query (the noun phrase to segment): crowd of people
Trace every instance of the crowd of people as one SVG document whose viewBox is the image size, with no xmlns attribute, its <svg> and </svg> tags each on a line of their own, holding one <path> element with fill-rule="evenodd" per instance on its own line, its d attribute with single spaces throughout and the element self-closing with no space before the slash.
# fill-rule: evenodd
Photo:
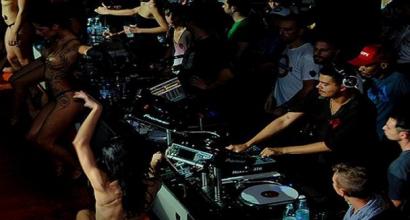
<svg viewBox="0 0 410 220">
<path fill-rule="evenodd" d="M 77 73 L 79 59 L 84 55 L 104 62 L 103 47 L 89 44 L 86 26 L 87 17 L 98 16 L 112 22 L 109 32 L 103 33 L 107 41 L 115 38 L 125 42 L 138 64 L 151 68 L 157 63 L 164 63 L 161 75 L 179 78 L 186 93 L 207 108 L 215 111 L 228 131 L 231 144 L 225 149 L 240 153 L 255 145 L 262 146 L 261 157 L 277 157 L 290 177 L 313 188 L 325 197 L 324 208 L 332 211 L 334 199 L 330 194 L 342 196 L 350 206 L 343 219 L 410 219 L 410 176 L 410 109 L 407 103 L 410 96 L 410 22 L 410 2 L 405 0 L 393 0 L 388 4 L 359 3 L 346 6 L 338 0 L 333 6 L 321 1 L 285 0 L 252 1 L 248 0 L 201 0 L 181 1 L 147 0 L 118 2 L 106 1 L 43 0 L 35 3 L 28 0 L 1 0 L 2 6 L 5 59 L 3 73 L 13 73 L 10 79 L 2 75 L 0 89 L 12 89 L 13 99 L 10 125 L 31 143 L 49 155 L 56 175 L 76 179 L 84 174 L 91 183 L 96 201 L 95 210 L 79 212 L 77 219 L 148 219 L 146 214 L 158 187 L 155 171 L 162 156 L 160 152 L 152 155 L 135 151 L 130 145 L 146 143 L 126 136 L 116 137 L 104 146 L 92 146 L 92 137 L 105 107 L 87 91 Z M 38 103 L 27 108 L 27 100 L 33 100 L 33 90 L 40 96 Z M 78 130 L 74 126 L 85 112 L 89 112 Z M 80 14 L 66 9 L 86 7 Z M 355 13 L 361 9 L 369 11 L 365 18 L 362 13 Z M 30 112 L 30 121 L 23 116 Z M 76 155 L 69 150 L 73 144 Z M 343 24 L 337 22 L 342 18 L 346 18 Z M 349 15 L 350 7 L 356 7 Z"/>
</svg>

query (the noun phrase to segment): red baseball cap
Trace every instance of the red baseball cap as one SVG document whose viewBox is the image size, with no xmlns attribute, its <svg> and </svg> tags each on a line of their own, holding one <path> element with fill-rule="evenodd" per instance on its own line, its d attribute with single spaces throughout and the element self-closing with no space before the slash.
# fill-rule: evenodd
<svg viewBox="0 0 410 220">
<path fill-rule="evenodd" d="M 380 55 L 380 51 L 381 45 L 380 45 L 374 44 L 376 45 L 369 45 L 364 47 L 359 54 L 353 59 L 347 62 L 350 63 L 352 65 L 357 67 L 362 66 L 367 66 L 375 63 L 379 61 Z"/>
</svg>

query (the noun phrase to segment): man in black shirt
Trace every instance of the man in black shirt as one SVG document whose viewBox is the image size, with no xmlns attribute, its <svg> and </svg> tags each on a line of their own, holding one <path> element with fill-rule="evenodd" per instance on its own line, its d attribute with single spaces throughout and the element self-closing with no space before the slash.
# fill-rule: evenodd
<svg viewBox="0 0 410 220">
<path fill-rule="evenodd" d="M 334 66 L 325 67 L 320 71 L 319 83 L 316 87 L 317 91 L 313 92 L 305 99 L 301 102 L 292 105 L 286 114 L 276 119 L 269 124 L 256 135 L 245 143 L 227 146 L 227 149 L 237 152 L 241 152 L 255 144 L 259 144 L 293 124 L 299 119 L 303 117 L 307 119 L 311 125 L 308 133 L 311 137 L 307 142 L 289 146 L 268 146 L 263 149 L 260 154 L 263 158 L 275 155 L 294 154 L 308 154 L 326 152 L 331 152 L 332 158 L 331 162 L 365 160 L 368 153 L 369 155 L 368 147 L 374 147 L 377 139 L 375 126 L 376 116 L 376 112 L 375 108 L 368 99 L 359 93 L 357 89 L 360 79 L 355 77 L 353 72 L 350 73 L 346 68 L 338 68 Z M 293 134 L 291 138 L 287 137 L 288 143 L 301 138 L 297 134 Z"/>
<path fill-rule="evenodd" d="M 372 161 L 377 149 L 376 144 L 377 139 L 376 128 L 376 110 L 369 100 L 358 91 L 359 78 L 355 77 L 354 71 L 350 71 L 346 68 L 338 68 L 332 65 L 324 67 L 320 72 L 317 90 L 313 91 L 303 100 L 289 106 L 288 112 L 273 121 L 247 142 L 240 144 L 227 146 L 227 149 L 237 152 L 242 152 L 253 145 L 266 143 L 265 141 L 274 136 L 270 143 L 261 151 L 260 156 L 266 157 L 279 155 L 277 170 L 285 174 L 291 181 L 296 183 L 305 195 L 313 199 L 313 203 L 327 211 L 332 220 L 345 204 L 340 204 L 339 200 L 332 192 L 332 188 L 330 182 L 332 165 L 341 162 L 360 162 L 365 165 Z M 295 125 L 299 125 L 295 131 Z"/>
</svg>

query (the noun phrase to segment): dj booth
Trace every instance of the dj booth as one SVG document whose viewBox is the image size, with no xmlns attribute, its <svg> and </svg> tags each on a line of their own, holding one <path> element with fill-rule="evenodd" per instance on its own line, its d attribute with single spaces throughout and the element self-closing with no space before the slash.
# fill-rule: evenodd
<svg viewBox="0 0 410 220">
<path fill-rule="evenodd" d="M 297 201 L 299 194 L 297 190 L 287 184 L 283 175 L 275 170 L 276 162 L 273 158 L 261 158 L 258 153 L 262 150 L 255 146 L 243 154 L 231 152 L 225 149 L 226 143 L 221 140 L 225 138 L 214 130 L 208 130 L 204 117 L 198 117 L 198 113 L 186 111 L 185 106 L 178 104 L 187 98 L 181 84 L 177 78 L 170 78 L 147 89 L 136 92 L 132 97 L 116 100 L 112 94 L 116 94 L 117 90 L 95 90 L 101 95 L 100 100 L 106 104 L 112 106 L 129 104 L 122 118 L 135 132 L 159 146 L 158 148 L 165 153 L 166 163 L 159 174 L 163 182 L 162 186 L 156 197 L 153 206 L 153 211 L 160 220 L 207 219 L 258 219 L 263 220 L 280 219 L 286 204 Z"/>
<path fill-rule="evenodd" d="M 153 205 L 153 211 L 160 220 L 173 219 L 225 219 L 229 218 L 240 219 L 280 219 L 284 209 L 288 203 L 296 202 L 299 196 L 299 192 L 289 185 L 284 175 L 277 171 L 277 161 L 271 158 L 263 158 L 259 156 L 261 149 L 257 146 L 253 146 L 243 153 L 235 153 L 225 149 L 224 136 L 213 130 L 206 130 L 207 126 L 199 121 L 197 126 L 188 126 L 173 117 L 176 113 L 171 109 L 153 100 L 159 97 L 178 102 L 184 94 L 176 79 L 170 79 L 150 89 L 150 93 L 156 97 L 148 104 L 144 104 L 143 111 L 139 110 L 124 116 L 124 120 L 133 127 L 135 131 L 147 139 L 160 145 L 165 157 L 165 161 L 159 173 L 163 183 Z"/>
<path fill-rule="evenodd" d="M 110 43 L 100 44 L 107 50 L 102 56 L 104 60 L 97 60 L 92 57 L 84 57 L 82 65 L 82 72 L 87 74 L 83 78 L 88 80 L 87 84 L 91 94 L 98 99 L 104 106 L 106 111 L 112 111 L 135 132 L 156 145 L 165 154 L 166 162 L 158 174 L 162 180 L 162 186 L 157 195 L 152 208 L 154 213 L 160 220 L 217 219 L 252 219 L 265 220 L 281 219 L 283 211 L 286 205 L 297 201 L 300 193 L 292 185 L 287 182 L 286 178 L 277 168 L 277 161 L 271 158 L 261 158 L 258 153 L 262 150 L 255 145 L 242 154 L 231 152 L 225 149 L 224 135 L 215 129 L 211 129 L 210 123 L 213 119 L 207 116 L 213 114 L 196 109 L 189 105 L 190 94 L 185 94 L 184 85 L 176 75 L 165 77 L 154 72 L 147 72 L 146 68 L 135 66 L 127 47 L 118 42 L 114 41 Z"/>
<path fill-rule="evenodd" d="M 160 174 L 163 184 L 154 202 L 153 211 L 159 219 L 231 219 L 281 219 L 286 204 L 294 202 L 298 199 L 299 192 L 286 184 L 284 176 L 274 170 L 276 161 L 269 158 L 260 158 L 259 156 L 229 155 L 224 154 L 222 159 L 216 159 L 217 153 L 206 152 L 174 143 L 166 151 L 167 164 Z"/>
</svg>

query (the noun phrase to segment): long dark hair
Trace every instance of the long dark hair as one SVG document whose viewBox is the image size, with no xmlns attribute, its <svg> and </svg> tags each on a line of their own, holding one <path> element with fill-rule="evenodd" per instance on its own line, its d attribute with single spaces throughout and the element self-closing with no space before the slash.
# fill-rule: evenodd
<svg viewBox="0 0 410 220">
<path fill-rule="evenodd" d="M 145 195 L 147 187 L 144 182 L 148 168 L 148 158 L 142 150 L 144 146 L 144 141 L 137 137 L 130 136 L 128 137 L 116 137 L 111 139 L 107 145 L 103 146 L 100 157 L 97 160 L 98 165 L 107 175 L 111 181 L 117 180 L 118 181 L 122 191 L 122 205 L 128 217 L 131 217 L 138 213 L 142 212 L 144 210 L 145 202 Z"/>
<path fill-rule="evenodd" d="M 185 27 L 187 26 L 188 18 L 188 10 L 187 6 L 184 6 L 177 3 L 172 3 L 168 5 L 167 5 L 165 9 L 165 13 L 167 14 L 171 14 L 172 15 L 172 19 L 174 26 L 178 27 L 179 26 Z"/>
<path fill-rule="evenodd" d="M 70 19 L 67 13 L 62 7 L 51 5 L 41 4 L 48 9 L 45 11 L 47 9 L 34 10 L 30 10 L 28 14 L 29 20 L 33 23 L 40 25 L 40 26 L 51 27 L 56 24 L 65 29 L 70 29 Z"/>
</svg>

